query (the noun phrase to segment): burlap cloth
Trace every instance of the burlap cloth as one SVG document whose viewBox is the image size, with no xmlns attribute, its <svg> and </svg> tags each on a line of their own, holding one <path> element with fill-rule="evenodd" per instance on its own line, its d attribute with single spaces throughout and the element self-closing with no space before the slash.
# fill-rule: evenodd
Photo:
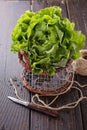
<svg viewBox="0 0 87 130">
<path fill-rule="evenodd" d="M 87 75 L 87 49 L 82 49 L 84 50 L 80 50 L 81 57 L 78 59 L 72 62 L 73 70 L 78 74 L 85 76 Z"/>
</svg>

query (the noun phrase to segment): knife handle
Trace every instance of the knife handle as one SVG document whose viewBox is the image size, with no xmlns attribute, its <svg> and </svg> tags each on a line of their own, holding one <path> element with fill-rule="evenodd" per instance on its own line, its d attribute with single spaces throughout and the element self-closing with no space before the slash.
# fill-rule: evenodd
<svg viewBox="0 0 87 130">
<path fill-rule="evenodd" d="M 41 106 L 39 106 L 33 103 L 29 103 L 28 108 L 33 109 L 31 110 L 36 110 L 37 111 L 45 114 L 53 117 L 58 117 L 58 111 L 52 110 L 49 109 Z"/>
</svg>

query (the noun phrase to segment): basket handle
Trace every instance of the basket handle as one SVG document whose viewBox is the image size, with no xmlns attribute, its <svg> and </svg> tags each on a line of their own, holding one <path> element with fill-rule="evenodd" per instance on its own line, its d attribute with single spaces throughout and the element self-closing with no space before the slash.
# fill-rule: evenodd
<svg viewBox="0 0 87 130">
<path fill-rule="evenodd" d="M 32 71 L 32 69 L 30 65 L 30 63 L 28 59 L 27 54 L 23 51 L 19 51 L 18 54 L 19 61 L 22 66 L 27 70 L 30 72 Z"/>
</svg>

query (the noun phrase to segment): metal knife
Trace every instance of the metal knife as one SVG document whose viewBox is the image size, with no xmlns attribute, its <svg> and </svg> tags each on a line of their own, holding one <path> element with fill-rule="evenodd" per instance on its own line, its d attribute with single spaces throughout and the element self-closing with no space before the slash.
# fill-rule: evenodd
<svg viewBox="0 0 87 130">
<path fill-rule="evenodd" d="M 22 105 L 33 110 L 44 113 L 44 114 L 54 117 L 58 117 L 58 111 L 51 110 L 45 107 L 39 106 L 33 103 L 27 101 L 23 101 L 13 97 L 9 96 L 7 97 L 14 102 Z"/>
</svg>

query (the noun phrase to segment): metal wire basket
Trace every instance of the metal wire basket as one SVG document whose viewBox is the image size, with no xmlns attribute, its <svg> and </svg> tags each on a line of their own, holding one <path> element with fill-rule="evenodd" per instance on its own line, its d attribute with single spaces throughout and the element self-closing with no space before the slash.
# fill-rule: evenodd
<svg viewBox="0 0 87 130">
<path fill-rule="evenodd" d="M 72 69 L 71 62 L 69 61 L 66 66 L 67 67 L 61 68 L 56 68 L 56 71 L 54 76 L 50 76 L 45 72 L 41 74 L 33 74 L 32 71 L 29 61 L 25 52 L 22 51 L 18 53 L 19 61 L 22 65 L 24 68 L 22 75 L 22 82 L 26 89 L 27 88 L 29 91 L 43 95 L 47 95 L 45 96 L 51 95 L 55 95 L 59 93 L 63 92 L 68 88 L 70 84 L 70 80 L 72 79 L 72 74 L 70 73 Z"/>
</svg>

